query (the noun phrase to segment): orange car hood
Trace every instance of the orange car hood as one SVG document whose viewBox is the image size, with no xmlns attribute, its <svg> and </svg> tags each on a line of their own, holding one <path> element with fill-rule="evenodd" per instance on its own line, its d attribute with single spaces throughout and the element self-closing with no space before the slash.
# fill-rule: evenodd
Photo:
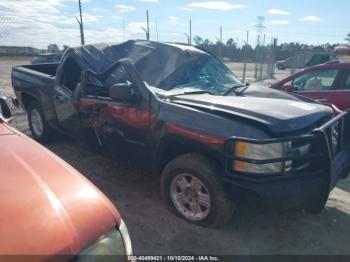
<svg viewBox="0 0 350 262">
<path fill-rule="evenodd" d="M 120 215 L 113 205 L 97 188 L 78 172 L 61 159 L 34 141 L 3 123 L 0 123 L 0 244 L 0 254 L 72 255 L 76 254 L 97 240 L 101 236 L 120 224 L 121 220 Z"/>
</svg>

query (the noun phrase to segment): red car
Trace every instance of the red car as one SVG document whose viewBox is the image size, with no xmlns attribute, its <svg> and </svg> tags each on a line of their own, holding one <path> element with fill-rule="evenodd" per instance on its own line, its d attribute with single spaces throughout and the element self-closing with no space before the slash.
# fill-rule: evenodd
<svg viewBox="0 0 350 262">
<path fill-rule="evenodd" d="M 333 104 L 341 110 L 350 109 L 350 62 L 330 62 L 325 64 L 310 67 L 296 73 L 282 80 L 271 86 L 271 88 L 282 90 L 299 94 L 303 96 L 322 101 L 326 103 Z"/>
<path fill-rule="evenodd" d="M 1 180 L 0 187 L 1 194 L 0 199 L 0 255 L 39 255 L 34 260 L 50 260 L 55 257 L 60 261 L 75 258 L 79 261 L 83 261 L 93 255 L 113 255 L 120 260 L 126 261 L 131 253 L 131 245 L 129 235 L 125 225 L 119 213 L 110 200 L 105 196 L 91 183 L 77 171 L 61 159 L 42 146 L 18 131 L 10 127 L 6 122 L 11 117 L 11 113 L 4 99 L 0 98 L 1 111 L 0 118 L 0 176 Z"/>
</svg>

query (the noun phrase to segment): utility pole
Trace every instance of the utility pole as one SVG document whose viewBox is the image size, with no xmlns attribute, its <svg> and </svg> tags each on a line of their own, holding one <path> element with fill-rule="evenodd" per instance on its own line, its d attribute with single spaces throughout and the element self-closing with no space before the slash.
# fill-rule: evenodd
<svg viewBox="0 0 350 262">
<path fill-rule="evenodd" d="M 219 57 L 221 60 L 222 56 L 222 26 L 220 26 L 220 34 L 219 49 Z"/>
<path fill-rule="evenodd" d="M 192 45 L 192 22 L 193 21 L 189 20 L 189 33 L 190 39 L 189 40 L 189 44 Z"/>
<path fill-rule="evenodd" d="M 261 50 L 260 61 L 261 59 L 260 63 L 261 61 L 260 70 L 259 79 L 262 80 L 263 76 L 262 78 L 262 74 L 264 63 L 264 51 L 263 53 L 265 45 L 266 35 L 264 34 L 263 40 L 263 44 Z"/>
<path fill-rule="evenodd" d="M 258 53 L 260 46 L 260 34 L 258 34 L 257 39 L 257 45 L 255 49 L 255 65 L 254 76 L 255 80 L 257 80 L 258 74 L 258 61 L 259 57 Z"/>
<path fill-rule="evenodd" d="M 147 9 L 146 13 L 147 27 L 147 33 L 146 37 L 149 42 L 150 39 L 150 31 L 149 16 L 149 12 Z"/>
<path fill-rule="evenodd" d="M 192 22 L 193 21 L 189 20 L 189 34 L 185 33 L 186 36 L 188 41 L 188 45 L 192 45 Z"/>
<path fill-rule="evenodd" d="M 220 37 L 218 38 L 216 38 L 218 42 L 218 56 L 220 60 L 222 56 L 222 26 L 220 26 L 220 31 L 219 33 Z"/>
<path fill-rule="evenodd" d="M 275 75 L 275 59 L 277 46 L 278 42 L 278 38 L 274 38 L 273 41 L 273 47 L 271 59 L 271 77 L 272 79 Z"/>
<path fill-rule="evenodd" d="M 159 39 L 158 26 L 157 21 L 155 21 L 156 33 L 157 41 L 159 41 Z"/>
<path fill-rule="evenodd" d="M 141 29 L 145 32 L 146 36 L 146 40 L 148 40 L 149 42 L 150 38 L 150 33 L 149 18 L 149 12 L 150 11 L 146 10 L 146 28 L 145 28 L 141 26 Z"/>
<path fill-rule="evenodd" d="M 80 28 L 81 44 L 81 45 L 85 45 L 84 28 L 83 24 L 82 7 L 81 0 L 78 0 L 79 8 L 80 19 L 79 19 L 76 17 L 78 23 Z"/>
<path fill-rule="evenodd" d="M 260 56 L 258 52 L 258 51 L 261 52 L 262 50 L 260 47 L 261 34 L 265 28 L 266 28 L 264 24 L 265 20 L 265 17 L 261 16 L 258 16 L 257 19 L 257 23 L 255 26 L 255 27 L 257 30 L 257 45 L 255 49 L 256 54 L 255 69 L 255 78 L 257 81 L 258 69 L 258 61 Z"/>
<path fill-rule="evenodd" d="M 246 54 L 248 46 L 249 40 L 249 31 L 247 31 L 246 40 L 244 43 L 245 43 L 244 47 L 243 60 L 244 64 L 243 69 L 243 82 L 245 81 L 246 75 L 246 69 L 247 65 L 246 60 Z"/>
</svg>

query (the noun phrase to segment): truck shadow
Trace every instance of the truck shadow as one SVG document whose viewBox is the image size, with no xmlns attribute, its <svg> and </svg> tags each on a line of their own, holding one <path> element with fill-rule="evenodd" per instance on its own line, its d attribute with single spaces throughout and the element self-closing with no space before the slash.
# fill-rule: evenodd
<svg viewBox="0 0 350 262">
<path fill-rule="evenodd" d="M 230 254 L 349 254 L 348 244 L 350 240 L 350 218 L 347 207 L 350 203 L 350 198 L 338 200 L 337 196 L 331 198 L 324 211 L 319 215 L 313 215 L 302 213 L 287 213 L 279 214 L 263 213 L 245 204 L 239 206 L 235 215 L 231 222 L 223 228 L 217 229 L 202 228 L 188 223 L 172 214 L 163 206 L 159 194 L 159 177 L 153 175 L 147 163 L 124 157 L 109 157 L 91 152 L 88 148 L 68 139 L 61 139 L 47 147 L 86 176 L 91 181 L 116 204 L 128 226 L 136 254 L 215 254 L 219 255 Z M 349 192 L 349 184 L 345 182 L 344 190 Z"/>
</svg>

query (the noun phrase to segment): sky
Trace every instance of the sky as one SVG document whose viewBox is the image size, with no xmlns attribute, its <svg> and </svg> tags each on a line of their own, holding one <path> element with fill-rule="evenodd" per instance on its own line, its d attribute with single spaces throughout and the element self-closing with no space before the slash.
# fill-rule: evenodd
<svg viewBox="0 0 350 262">
<path fill-rule="evenodd" d="M 327 0 L 216 0 L 207 1 L 202 0 L 82 0 L 84 19 L 86 43 L 107 42 L 119 42 L 124 40 L 145 38 L 145 34 L 141 27 L 146 27 L 146 9 L 150 14 L 150 27 L 151 39 L 160 41 L 183 42 L 188 41 L 185 35 L 189 30 L 188 20 L 192 19 L 192 35 L 216 41 L 219 36 L 219 27 L 223 28 L 223 42 L 232 37 L 240 46 L 244 43 L 247 31 L 249 31 L 249 43 L 254 46 L 257 37 L 256 28 L 257 16 L 264 16 L 265 33 L 267 44 L 274 37 L 278 38 L 279 43 L 286 42 L 297 42 L 310 44 L 339 43 L 343 42 L 346 35 L 350 30 L 348 15 L 350 8 L 350 0 L 344 0 L 333 1 Z M 0 45 L 8 45 L 31 46 L 43 48 L 51 43 L 55 43 L 62 47 L 62 45 L 77 46 L 81 43 L 78 25 L 76 18 L 78 14 L 78 0 L 0 0 Z"/>
</svg>

